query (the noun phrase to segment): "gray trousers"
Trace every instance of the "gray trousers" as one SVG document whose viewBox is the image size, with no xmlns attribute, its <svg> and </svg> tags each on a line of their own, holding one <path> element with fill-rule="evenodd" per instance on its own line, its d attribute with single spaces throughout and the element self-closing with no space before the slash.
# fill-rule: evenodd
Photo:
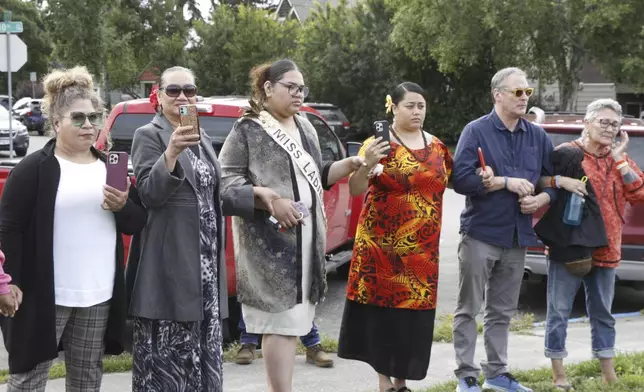
<svg viewBox="0 0 644 392">
<path fill-rule="evenodd" d="M 509 329 L 511 319 L 516 314 L 525 262 L 526 248 L 516 246 L 509 249 L 499 247 L 482 242 L 463 234 L 458 248 L 459 266 L 459 291 L 453 326 L 456 361 L 458 367 L 455 371 L 456 378 L 478 377 L 481 369 L 474 362 L 475 351 L 478 332 L 475 317 L 479 313 L 485 297 L 484 332 L 484 343 L 488 360 L 481 363 L 486 378 L 493 378 L 508 371 L 507 364 L 507 353 Z"/>
<path fill-rule="evenodd" d="M 106 330 L 110 306 L 110 301 L 86 308 L 76 308 L 56 306 L 56 337 L 59 342 L 62 338 L 62 343 L 65 354 L 66 380 L 66 392 L 99 392 L 103 373 L 104 336 Z M 53 360 L 48 360 L 39 364 L 29 372 L 9 375 L 7 392 L 44 392 Z"/>
</svg>

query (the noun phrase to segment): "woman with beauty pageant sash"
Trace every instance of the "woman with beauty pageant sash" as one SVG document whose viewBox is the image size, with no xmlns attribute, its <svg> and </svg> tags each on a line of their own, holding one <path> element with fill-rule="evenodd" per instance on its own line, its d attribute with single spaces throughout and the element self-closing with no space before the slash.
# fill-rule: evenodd
<svg viewBox="0 0 644 392">
<path fill-rule="evenodd" d="M 247 187 L 252 188 L 256 201 L 244 214 L 233 218 L 233 234 L 237 267 L 237 291 L 248 333 L 263 334 L 262 349 L 271 392 L 291 392 L 292 377 L 296 347 L 296 337 L 307 334 L 311 328 L 316 306 L 326 293 L 325 262 L 326 223 L 322 191 L 365 164 L 362 157 L 347 158 L 337 162 L 326 162 L 322 160 L 317 133 L 308 120 L 297 114 L 308 92 L 301 73 L 291 60 L 280 60 L 273 63 L 256 66 L 250 73 L 253 93 L 249 108 L 235 125 L 222 148 L 220 156 L 224 192 Z"/>
</svg>

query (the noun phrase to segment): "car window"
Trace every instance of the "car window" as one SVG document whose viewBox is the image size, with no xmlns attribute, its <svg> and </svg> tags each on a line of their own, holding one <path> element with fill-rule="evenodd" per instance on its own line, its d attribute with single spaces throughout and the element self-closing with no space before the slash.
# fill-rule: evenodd
<svg viewBox="0 0 644 392">
<path fill-rule="evenodd" d="M 112 126 L 110 134 L 114 145 L 113 150 L 130 152 L 133 135 L 136 129 L 149 123 L 155 115 L 151 114 L 130 114 L 127 113 L 117 116 Z M 225 139 L 230 132 L 237 118 L 223 117 L 200 116 L 200 125 L 211 139 L 216 150 L 218 152 Z"/>
<path fill-rule="evenodd" d="M 639 168 L 644 168 L 644 136 L 636 136 L 629 133 L 629 141 L 627 151 L 628 155 L 635 161 Z M 571 141 L 577 139 L 580 135 L 576 133 L 574 134 L 552 133 L 548 133 L 555 147 L 563 143 Z"/>
<path fill-rule="evenodd" d="M 307 117 L 317 131 L 323 161 L 335 161 L 339 160 L 341 155 L 337 140 L 330 128 L 320 118 L 313 114 L 307 113 Z"/>
<path fill-rule="evenodd" d="M 321 108 L 323 109 L 317 109 L 322 115 L 327 122 L 348 122 L 348 119 L 344 115 L 342 111 L 336 108 L 332 109 L 328 108 L 327 109 Z"/>
</svg>

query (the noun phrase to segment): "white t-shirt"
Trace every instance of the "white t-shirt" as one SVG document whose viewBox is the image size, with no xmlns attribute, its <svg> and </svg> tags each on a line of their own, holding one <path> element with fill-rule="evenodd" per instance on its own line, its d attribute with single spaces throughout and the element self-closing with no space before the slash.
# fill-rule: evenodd
<svg viewBox="0 0 644 392">
<path fill-rule="evenodd" d="M 56 156 L 61 169 L 61 173 L 55 205 L 53 238 L 55 301 L 57 305 L 69 307 L 89 307 L 109 300 L 112 296 L 115 273 L 116 225 L 113 213 L 102 209 L 103 197 L 103 186 L 106 182 L 106 166 L 101 160 L 88 164 L 78 164 Z"/>
</svg>

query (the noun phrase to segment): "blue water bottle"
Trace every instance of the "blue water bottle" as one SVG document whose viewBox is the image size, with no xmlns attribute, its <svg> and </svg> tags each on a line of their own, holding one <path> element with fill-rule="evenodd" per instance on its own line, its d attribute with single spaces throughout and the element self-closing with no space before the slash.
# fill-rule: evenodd
<svg viewBox="0 0 644 392">
<path fill-rule="evenodd" d="M 583 216 L 583 212 L 584 206 L 585 201 L 583 197 L 575 193 L 570 193 L 567 200 L 565 207 L 563 218 L 563 222 L 568 225 L 573 226 L 579 226 L 581 222 Z M 586 182 L 587 178 L 584 176 L 580 181 Z"/>
</svg>

